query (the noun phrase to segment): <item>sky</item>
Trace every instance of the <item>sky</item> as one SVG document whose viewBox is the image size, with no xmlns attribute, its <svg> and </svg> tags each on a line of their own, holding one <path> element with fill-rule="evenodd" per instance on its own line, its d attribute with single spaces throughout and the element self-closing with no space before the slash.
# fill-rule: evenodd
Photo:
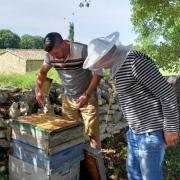
<svg viewBox="0 0 180 180">
<path fill-rule="evenodd" d="M 115 31 L 118 31 L 120 34 L 120 42 L 125 45 L 133 44 L 136 36 L 133 30 L 132 25 L 130 21 L 131 13 L 131 8 L 130 4 L 128 0 L 113 0 L 109 1 L 101 0 L 91 0 L 91 4 L 89 8 L 81 8 L 78 6 L 81 0 L 1 0 L 0 11 L 0 29 L 9 29 L 20 36 L 25 34 L 45 36 L 48 32 L 59 32 L 65 40 L 68 36 L 69 26 L 69 22 L 74 22 L 74 32 L 75 30 L 74 41 L 88 44 L 87 43 L 91 40 L 98 37 L 106 36 Z"/>
</svg>

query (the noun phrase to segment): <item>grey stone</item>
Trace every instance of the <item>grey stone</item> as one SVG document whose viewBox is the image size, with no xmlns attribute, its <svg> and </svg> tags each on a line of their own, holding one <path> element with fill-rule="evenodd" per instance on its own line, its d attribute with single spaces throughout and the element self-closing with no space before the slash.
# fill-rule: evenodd
<svg viewBox="0 0 180 180">
<path fill-rule="evenodd" d="M 106 100 L 107 103 L 108 101 L 108 104 L 110 100 L 110 96 L 108 91 L 106 91 L 102 90 L 101 97 L 102 95 L 102 98 Z"/>
<path fill-rule="evenodd" d="M 28 115 L 29 113 L 29 105 L 25 102 L 20 102 L 20 114 L 23 115 Z"/>
<path fill-rule="evenodd" d="M 0 165 L 0 173 L 2 173 L 6 172 L 7 168 L 5 162 L 2 162 L 1 160 Z"/>
<path fill-rule="evenodd" d="M 9 111 L 9 115 L 11 118 L 15 118 L 19 116 L 20 116 L 20 109 L 18 108 L 20 108 L 18 103 L 17 102 L 13 102 L 11 106 L 10 107 Z"/>
<path fill-rule="evenodd" d="M 0 88 L 0 91 L 3 91 L 9 93 L 16 93 L 21 91 L 23 89 L 16 87 L 6 87 L 8 88 L 4 87 L 6 88 Z"/>
<path fill-rule="evenodd" d="M 99 109 L 99 113 L 100 115 L 105 114 L 108 112 L 104 110 L 106 109 L 103 108 L 103 106 L 101 106 L 97 109 Z"/>
<path fill-rule="evenodd" d="M 12 132 L 11 134 L 12 130 L 12 128 L 11 127 L 7 127 L 6 138 L 8 138 L 6 139 L 10 141 L 12 136 Z"/>
<path fill-rule="evenodd" d="M 105 114 L 107 115 L 102 115 L 101 118 L 102 120 L 108 122 L 112 122 L 113 121 L 113 117 L 110 113 L 109 115 Z"/>
<path fill-rule="evenodd" d="M 8 93 L 1 91 L 0 92 L 0 104 L 3 104 L 7 102 L 8 101 L 8 97 L 9 97 Z"/>
<path fill-rule="evenodd" d="M 0 147 L 8 148 L 10 145 L 9 141 L 5 139 L 0 139 Z"/>
<path fill-rule="evenodd" d="M 6 126 L 7 127 L 11 127 L 11 126 L 13 119 L 8 119 L 4 121 Z"/>
<path fill-rule="evenodd" d="M 103 107 L 107 115 L 108 112 L 111 108 L 112 107 L 108 105 L 110 104 L 105 104 L 101 107 Z"/>
<path fill-rule="evenodd" d="M 114 133 L 119 133 L 120 130 L 125 128 L 128 127 L 128 123 L 126 122 L 121 122 L 116 124 L 115 124 L 114 128 L 114 132 L 112 133 L 116 134 Z"/>
<path fill-rule="evenodd" d="M 113 119 L 115 123 L 118 123 L 122 118 L 122 111 L 115 111 L 113 114 Z"/>
<path fill-rule="evenodd" d="M 120 106 L 116 104 L 113 104 L 111 107 L 112 110 L 120 110 Z"/>
<path fill-rule="evenodd" d="M 7 130 L 5 129 L 0 129 L 0 140 L 2 138 L 6 138 L 6 136 Z"/>
<path fill-rule="evenodd" d="M 105 122 L 101 122 L 103 123 L 100 123 L 100 134 L 102 134 L 106 131 L 107 125 Z"/>
<path fill-rule="evenodd" d="M 29 105 L 34 104 L 36 102 L 35 95 L 35 91 L 34 90 L 30 90 L 28 91 L 22 92 L 21 100 L 19 101 L 24 101 L 25 102 Z"/>
<path fill-rule="evenodd" d="M 109 87 L 110 89 L 111 87 L 112 86 L 107 83 L 103 83 L 102 80 L 98 86 L 101 90 L 102 90 L 108 91 Z"/>
<path fill-rule="evenodd" d="M 5 128 L 6 126 L 5 121 L 3 117 L 0 117 L 0 128 Z"/>
<path fill-rule="evenodd" d="M 117 111 L 114 110 L 111 110 L 111 108 L 108 112 L 108 114 L 115 115 L 113 114 Z"/>
<path fill-rule="evenodd" d="M 112 136 L 111 135 L 107 133 L 103 133 L 105 134 L 101 134 L 100 137 L 101 141 L 102 141 L 108 137 Z"/>
<path fill-rule="evenodd" d="M 107 130 L 108 134 L 111 134 L 109 135 L 113 134 L 114 130 L 114 125 L 110 123 L 108 123 L 107 126 Z"/>
<path fill-rule="evenodd" d="M 102 103 L 101 105 L 103 105 L 107 104 L 107 101 L 103 98 L 101 99 Z"/>
</svg>

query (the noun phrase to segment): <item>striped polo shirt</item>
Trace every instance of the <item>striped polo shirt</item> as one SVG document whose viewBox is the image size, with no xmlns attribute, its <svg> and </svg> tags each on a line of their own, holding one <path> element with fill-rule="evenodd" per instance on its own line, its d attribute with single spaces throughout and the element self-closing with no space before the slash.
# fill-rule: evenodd
<svg viewBox="0 0 180 180">
<path fill-rule="evenodd" d="M 119 97 L 119 101 L 124 115 L 128 123 L 130 128 L 136 133 L 141 134 L 146 132 L 150 132 L 162 129 L 169 132 L 175 132 L 179 131 L 179 116 L 177 102 L 175 94 L 172 87 L 167 81 L 160 73 L 151 58 L 146 55 L 142 53 L 137 51 L 131 50 L 128 54 L 125 61 L 118 71 L 116 75 L 116 89 Z"/>
<path fill-rule="evenodd" d="M 72 99 L 78 99 L 87 89 L 89 85 L 92 78 L 92 74 L 90 70 L 86 69 L 83 69 L 82 66 L 84 61 L 87 56 L 87 45 L 75 42 L 71 43 L 70 44 L 70 54 L 68 58 L 69 59 L 63 60 L 65 59 L 55 59 L 48 53 L 45 54 L 45 56 L 44 63 L 48 64 L 56 69 L 61 79 L 61 84 L 63 85 L 64 89 L 64 95 L 65 95 Z M 94 72 L 97 74 L 101 75 L 101 72 Z M 96 92 L 94 92 L 93 95 L 96 95 Z"/>
</svg>

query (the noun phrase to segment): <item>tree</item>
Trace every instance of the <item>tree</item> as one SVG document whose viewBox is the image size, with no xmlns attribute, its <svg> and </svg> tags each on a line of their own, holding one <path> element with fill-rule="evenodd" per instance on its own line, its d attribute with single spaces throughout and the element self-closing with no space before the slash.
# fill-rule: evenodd
<svg viewBox="0 0 180 180">
<path fill-rule="evenodd" d="M 146 53 L 152 57 L 156 62 L 158 66 L 167 69 L 177 71 L 179 67 L 180 63 L 180 0 L 153 0 L 149 1 L 145 0 L 130 0 L 132 7 L 132 21 L 135 31 L 138 35 L 137 42 L 138 48 Z"/>
<path fill-rule="evenodd" d="M 40 36 L 34 36 L 26 34 L 25 36 L 24 34 L 21 38 L 21 45 L 20 43 L 21 48 L 26 49 L 39 49 L 43 48 L 43 38 Z"/>
<path fill-rule="evenodd" d="M 37 49 L 42 49 L 43 47 L 43 37 L 39 36 L 34 36 L 33 39 L 34 37 L 35 47 Z"/>
<path fill-rule="evenodd" d="M 75 23 L 71 22 L 69 24 L 69 31 L 68 40 L 69 40 L 73 42 L 74 40 L 74 24 Z"/>
<path fill-rule="evenodd" d="M 0 48 L 19 48 L 20 42 L 20 37 L 16 34 L 11 31 L 6 29 L 2 29 L 1 31 L 0 29 Z"/>
</svg>

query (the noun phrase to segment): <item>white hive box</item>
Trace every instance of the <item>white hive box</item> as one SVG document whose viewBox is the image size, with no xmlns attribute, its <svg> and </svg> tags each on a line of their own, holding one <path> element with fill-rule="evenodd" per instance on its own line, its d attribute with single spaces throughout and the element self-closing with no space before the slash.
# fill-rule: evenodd
<svg viewBox="0 0 180 180">
<path fill-rule="evenodd" d="M 45 170 L 36 166 L 34 166 L 26 162 L 14 157 L 10 155 L 9 158 L 9 179 L 12 180 L 79 180 L 80 167 L 80 163 L 75 161 L 70 163 L 63 164 L 57 171 L 52 173 L 49 175 L 47 174 Z"/>
<path fill-rule="evenodd" d="M 49 114 L 37 113 L 39 114 L 35 114 L 28 116 L 22 116 L 17 119 L 13 120 L 12 125 L 12 138 L 16 140 L 22 141 L 24 143 L 29 144 L 35 147 L 37 147 L 43 150 L 49 155 L 76 144 L 80 143 L 84 141 L 83 135 L 84 131 L 84 128 L 82 122 L 76 120 L 72 121 L 71 121 L 60 116 L 53 115 Z"/>
</svg>

